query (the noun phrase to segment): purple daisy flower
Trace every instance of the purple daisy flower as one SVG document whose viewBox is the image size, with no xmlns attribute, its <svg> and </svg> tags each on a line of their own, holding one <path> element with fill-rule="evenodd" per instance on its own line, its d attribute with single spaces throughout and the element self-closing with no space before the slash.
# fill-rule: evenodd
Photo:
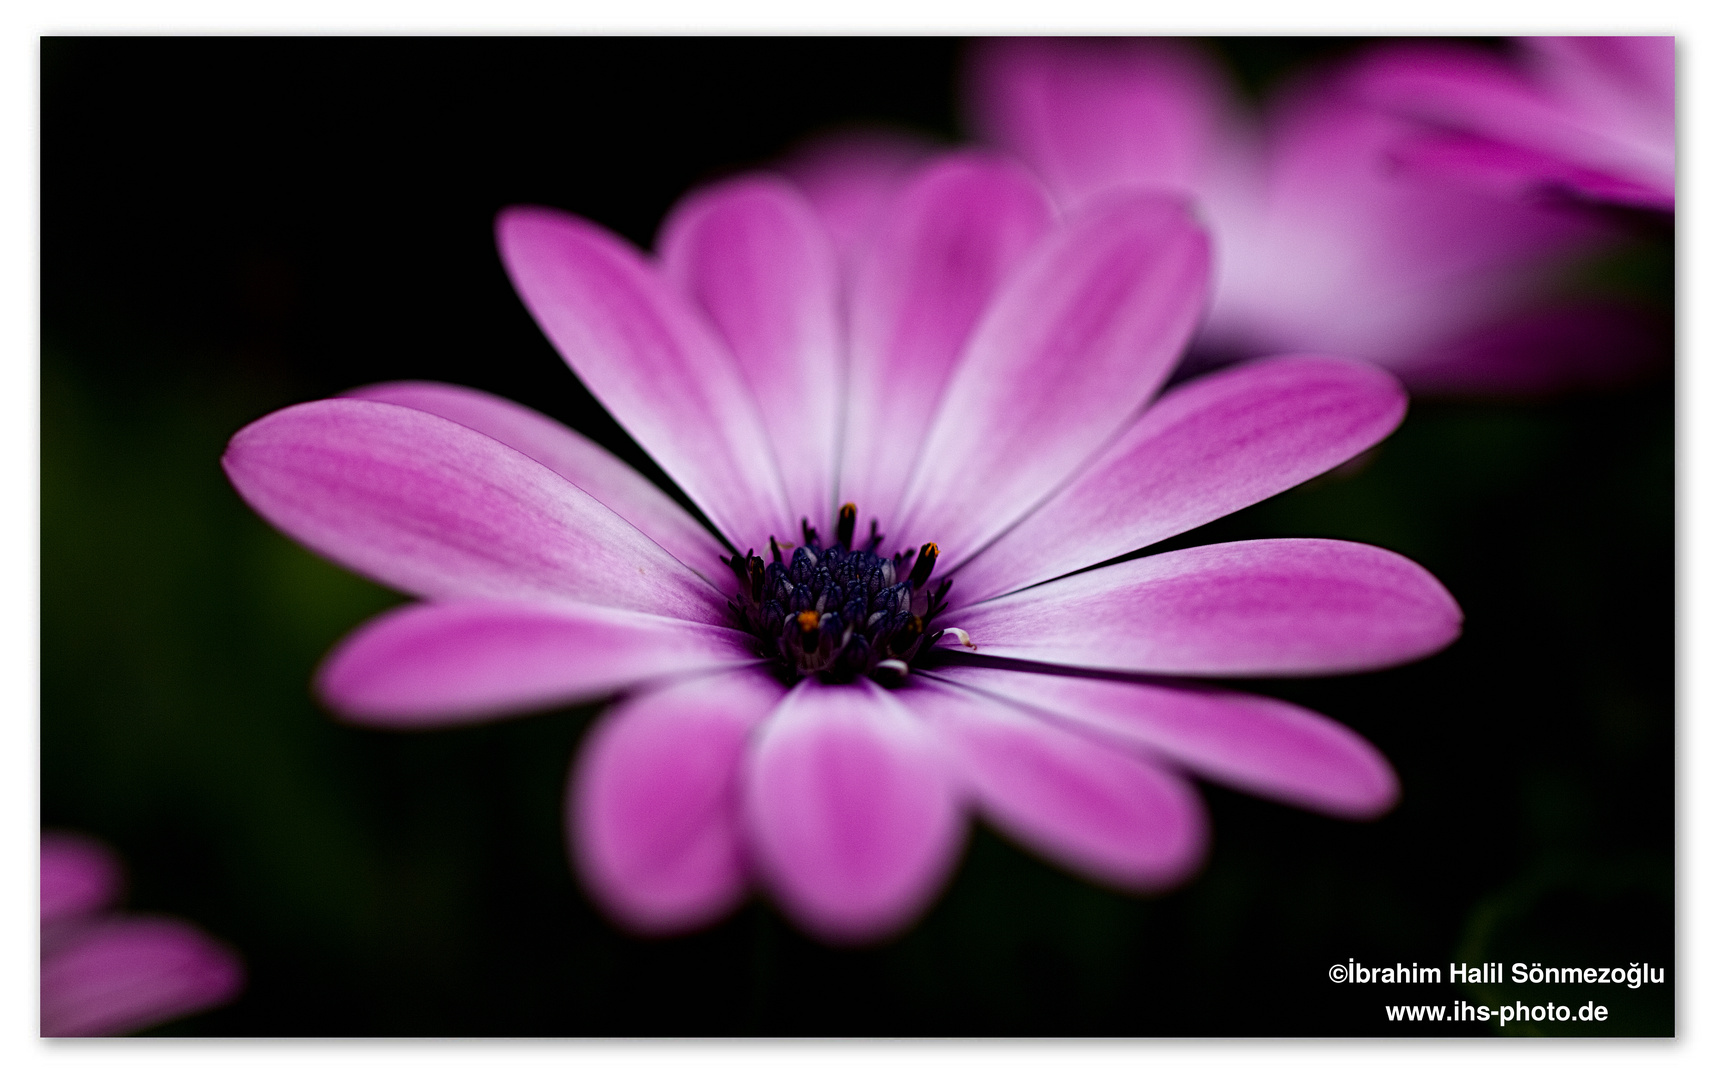
<svg viewBox="0 0 1713 1080">
<path fill-rule="evenodd" d="M 419 729 L 620 694 L 590 735 L 572 776 L 567 809 L 574 858 L 591 893 L 616 920 L 643 933 L 684 931 L 723 917 L 759 882 L 801 926 L 831 941 L 869 940 L 901 929 L 931 901 L 959 857 L 971 811 L 1062 866 L 1122 889 L 1159 889 L 1191 874 L 1206 848 L 1204 811 L 1186 772 L 1331 814 L 1367 818 L 1394 803 L 1397 783 L 1382 755 L 1348 729 L 1293 704 L 1179 681 L 1192 676 L 1316 675 L 1392 666 L 1435 652 L 1459 634 L 1461 613 L 1441 584 L 1409 559 L 1355 542 L 1282 539 L 1215 545 L 1101 565 L 1296 485 L 1372 446 L 1401 421 L 1406 397 L 1391 375 L 1352 360 L 1304 355 L 1261 360 L 1159 394 L 1200 317 L 1208 288 L 1208 239 L 1179 198 L 1133 192 L 1061 213 L 1024 169 L 981 153 L 950 153 L 883 180 L 895 193 L 877 202 L 829 182 L 846 224 L 843 248 L 805 191 L 776 175 L 747 175 L 690 193 L 668 217 L 653 258 L 592 223 L 552 209 L 511 208 L 496 225 L 502 258 L 526 306 L 580 379 L 712 522 L 716 535 L 609 453 L 541 414 L 473 390 L 428 383 L 385 384 L 275 412 L 234 435 L 223 464 L 256 511 L 311 549 L 425 601 L 382 615 L 339 644 L 318 675 L 319 694 L 338 714 L 369 725 Z"/>
<path fill-rule="evenodd" d="M 1540 67 L 1557 76 L 1551 92 L 1499 60 L 1466 48 L 1419 45 L 1377 47 L 1292 80 L 1254 113 L 1210 57 L 1186 43 L 1167 40 L 1008 39 L 984 43 L 974 54 L 967 91 L 976 126 L 989 140 L 1024 159 L 1068 208 L 1128 187 L 1181 192 L 1206 212 L 1216 243 L 1218 279 L 1200 346 L 1217 356 L 1307 350 L 1359 356 L 1397 372 L 1414 390 L 1447 393 L 1535 393 L 1620 381 L 1661 358 L 1667 331 L 1651 313 L 1625 301 L 1566 293 L 1567 266 L 1608 254 L 1627 233 L 1566 200 L 1518 199 L 1515 189 L 1576 180 L 1591 192 L 1601 177 L 1578 159 L 1649 163 L 1609 177 L 1600 190 L 1609 195 L 1625 185 L 1670 200 L 1670 55 L 1653 59 L 1650 47 L 1553 44 L 1542 55 L 1590 58 Z M 1617 89 L 1596 77 L 1633 53 L 1640 73 Z M 1524 142 L 1503 143 L 1480 122 Z"/>
<path fill-rule="evenodd" d="M 48 833 L 41 839 L 41 1034 L 48 1037 L 122 1035 L 215 1007 L 235 998 L 243 984 L 242 964 L 230 950 L 182 919 L 121 914 L 108 911 L 120 892 L 121 870 L 117 859 L 103 844 L 71 834 Z"/>
</svg>

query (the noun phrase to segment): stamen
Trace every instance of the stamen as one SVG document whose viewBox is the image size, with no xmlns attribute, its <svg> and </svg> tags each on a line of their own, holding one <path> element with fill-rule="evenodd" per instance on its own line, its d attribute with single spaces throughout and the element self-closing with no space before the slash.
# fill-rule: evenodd
<svg viewBox="0 0 1713 1080">
<path fill-rule="evenodd" d="M 798 626 L 801 633 L 800 643 L 803 653 L 814 654 L 819 652 L 821 644 L 820 621 L 820 612 L 811 609 L 800 612 L 797 617 Z"/>
<path fill-rule="evenodd" d="M 762 559 L 751 548 L 747 560 L 747 566 L 751 599 L 758 602 L 763 598 L 766 579 L 766 566 Z"/>
<path fill-rule="evenodd" d="M 892 633 L 889 644 L 892 651 L 899 654 L 907 653 L 921 635 L 924 628 L 923 621 L 912 613 L 905 623 Z"/>
<path fill-rule="evenodd" d="M 931 542 L 924 545 L 917 557 L 910 574 L 909 581 L 913 590 L 920 590 L 926 583 L 928 578 L 931 574 L 939 553 L 937 545 Z"/>
<path fill-rule="evenodd" d="M 948 627 L 941 631 L 941 633 L 953 636 L 958 640 L 961 645 L 974 651 L 976 650 L 968 633 L 960 628 Z"/>
<path fill-rule="evenodd" d="M 847 549 L 851 548 L 854 537 L 856 520 L 856 508 L 854 503 L 847 502 L 840 507 L 836 533 L 838 545 Z"/>
</svg>

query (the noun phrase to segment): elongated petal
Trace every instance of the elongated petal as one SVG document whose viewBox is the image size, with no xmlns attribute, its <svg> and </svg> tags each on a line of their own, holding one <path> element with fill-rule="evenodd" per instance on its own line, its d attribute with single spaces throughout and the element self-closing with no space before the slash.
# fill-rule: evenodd
<svg viewBox="0 0 1713 1080">
<path fill-rule="evenodd" d="M 830 527 L 843 359 L 840 353 L 838 260 L 831 242 L 809 202 L 790 184 L 775 176 L 749 175 L 693 192 L 675 207 L 662 229 L 658 246 L 667 277 L 700 307 L 723 336 L 753 392 L 779 467 L 789 511 Z"/>
<path fill-rule="evenodd" d="M 1674 204 L 1674 189 L 1668 179 L 1664 186 L 1628 178 L 1613 171 L 1592 168 L 1553 154 L 1472 135 L 1433 130 L 1420 136 L 1401 140 L 1392 152 L 1399 168 L 1443 177 L 1453 182 L 1492 190 L 1505 197 L 1523 201 L 1549 199 L 1563 192 L 1574 192 L 1585 199 L 1671 211 Z"/>
<path fill-rule="evenodd" d="M 1005 285 L 972 337 L 928 437 L 902 513 L 902 536 L 935 542 L 955 560 L 980 548 L 1051 492 L 1137 413 L 1168 375 L 1199 319 L 1208 286 L 1209 243 L 1184 204 L 1172 197 L 1134 194 L 1096 204 L 1041 243 Z"/>
<path fill-rule="evenodd" d="M 1142 186 L 1177 192 L 1201 192 L 1208 186 L 1234 124 L 1232 92 L 1205 55 L 1179 41 L 1130 39 L 1007 39 L 983 42 L 973 52 L 968 91 L 978 128 L 990 139 L 1026 159 L 1067 206 L 1119 186 Z"/>
<path fill-rule="evenodd" d="M 870 940 L 900 929 L 925 907 L 949 874 L 964 835 L 962 812 L 940 747 L 931 734 L 874 685 L 865 681 L 845 687 L 802 682 L 783 702 L 763 730 L 748 763 L 744 792 L 745 814 L 756 857 L 788 913 L 821 937 L 843 941 Z"/>
<path fill-rule="evenodd" d="M 349 391 L 343 396 L 385 402 L 432 413 L 481 432 L 542 463 L 602 503 L 670 553 L 722 589 L 728 585 L 730 570 L 719 560 L 726 548 L 685 510 L 651 482 L 613 454 L 572 429 L 532 409 L 488 393 L 454 385 L 422 381 L 408 381 L 371 385 Z"/>
<path fill-rule="evenodd" d="M 1447 646 L 1461 631 L 1461 612 L 1448 592 L 1424 569 L 1404 557 L 1368 545 L 1332 540 L 1289 539 L 1248 541 L 1179 550 L 1093 570 L 948 614 L 943 622 L 966 630 L 977 650 L 989 655 L 1092 668 L 1160 674 L 1219 676 L 1321 675 L 1383 668 L 1421 658 Z"/>
<path fill-rule="evenodd" d="M 1200 800 L 1191 785 L 1134 752 L 1126 752 L 1020 712 L 994 699 L 923 681 L 900 695 L 908 708 L 942 735 L 983 813 L 1003 831 L 1055 861 L 1105 883 L 1133 889 L 1159 888 L 1179 881 L 1196 868 L 1206 847 L 1206 824 Z"/>
<path fill-rule="evenodd" d="M 1176 762 L 1200 775 L 1241 790 L 1339 817 L 1369 818 L 1384 812 L 1395 803 L 1399 791 L 1395 774 L 1381 753 L 1352 730 L 1312 711 L 1275 699 L 1205 687 L 1186 688 L 1123 680 L 1054 675 L 971 666 L 937 671 L 938 678 L 989 693 L 1080 727 L 1101 738 Z"/>
<path fill-rule="evenodd" d="M 839 131 L 810 139 L 778 163 L 778 168 L 802 190 L 819 214 L 847 266 L 860 256 L 879 224 L 888 205 L 914 169 L 935 150 L 932 143 L 901 131 L 873 128 Z"/>
<path fill-rule="evenodd" d="M 754 663 L 754 654 L 747 636 L 730 629 L 566 602 L 548 604 L 512 601 L 464 600 L 405 606 L 381 615 L 353 632 L 329 655 L 317 677 L 318 692 L 335 712 L 363 723 L 387 727 L 431 727 L 471 721 L 599 697 L 643 681 Z"/>
<path fill-rule="evenodd" d="M 972 328 L 1001 282 L 1048 228 L 1052 213 L 1046 192 L 1017 165 L 966 152 L 946 155 L 920 171 L 894 201 L 884 226 L 856 277 L 850 304 L 850 370 L 839 500 L 855 502 L 863 520 L 873 517 L 892 535 L 896 508 L 942 395 Z M 917 542 L 898 535 L 899 548 Z"/>
<path fill-rule="evenodd" d="M 1089 468 L 1035 512 L 964 567 L 953 569 L 960 596 L 980 599 L 1043 581 L 1107 560 L 1194 528 L 1285 490 L 1342 463 L 1381 440 L 1402 420 L 1408 400 L 1397 380 L 1380 369 L 1353 361 L 1319 357 L 1295 357 L 1256 362 L 1198 379 L 1165 395 Z"/>
<path fill-rule="evenodd" d="M 1670 116 L 1675 110 L 1677 86 L 1675 57 L 1678 42 L 1673 36 L 1626 35 L 1618 36 L 1567 36 L 1524 38 L 1521 43 L 1526 51 L 1547 66 L 1546 81 L 1574 100 L 1590 102 L 1609 97 L 1622 99 L 1635 108 Z"/>
<path fill-rule="evenodd" d="M 69 917 L 86 914 L 104 908 L 116 898 L 121 884 L 122 874 L 118 860 L 105 845 L 89 838 L 69 833 L 49 832 L 42 835 L 40 854 L 40 917 L 44 925 Z"/>
<path fill-rule="evenodd" d="M 1459 133 L 1516 152 L 1507 162 L 1519 180 L 1563 184 L 1599 197 L 1618 193 L 1619 201 L 1670 208 L 1674 199 L 1675 109 L 1670 92 L 1673 62 L 1671 38 L 1585 39 L 1537 39 L 1529 67 L 1513 64 L 1479 50 L 1442 46 L 1407 45 L 1376 50 L 1353 73 L 1354 90 L 1381 106 L 1429 125 L 1434 131 Z M 1489 156 L 1442 160 L 1447 169 L 1473 166 L 1478 175 L 1497 164 Z"/>
<path fill-rule="evenodd" d="M 724 602 L 716 590 L 607 507 L 542 464 L 476 430 L 419 410 L 373 401 L 330 399 L 291 407 L 261 418 L 234 435 L 222 462 L 237 491 L 266 520 L 313 550 L 399 590 L 429 597 L 565 598 L 712 622 L 725 621 Z"/>
<path fill-rule="evenodd" d="M 217 1006 L 237 995 L 244 981 L 241 962 L 231 951 L 186 922 L 160 917 L 119 917 L 103 920 L 43 956 L 41 970 L 41 1034 L 48 1037 L 104 1036 L 125 1034 Z"/>
<path fill-rule="evenodd" d="M 721 918 L 741 901 L 746 889 L 746 860 L 741 836 L 739 770 L 750 732 L 774 707 L 784 691 L 776 680 L 763 673 L 740 671 L 680 682 L 626 702 L 605 715 L 581 749 L 568 803 L 575 859 L 591 892 L 618 921 L 643 933 L 668 933 L 691 929 Z"/>
<path fill-rule="evenodd" d="M 728 351 L 687 300 L 667 284 L 656 267 L 621 239 L 583 219 L 548 209 L 515 207 L 501 213 L 495 226 L 501 254 L 515 288 L 550 341 L 597 399 L 738 548 L 763 545 L 769 532 L 787 536 L 793 524 L 783 503 L 776 466 L 753 399 Z"/>
</svg>

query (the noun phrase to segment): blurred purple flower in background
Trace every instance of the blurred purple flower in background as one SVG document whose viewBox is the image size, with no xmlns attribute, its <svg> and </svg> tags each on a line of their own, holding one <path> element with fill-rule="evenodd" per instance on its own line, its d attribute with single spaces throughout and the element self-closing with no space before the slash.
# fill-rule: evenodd
<svg viewBox="0 0 1713 1080">
<path fill-rule="evenodd" d="M 512 208 L 497 223 L 501 255 L 524 304 L 585 385 L 732 544 L 732 550 L 624 463 L 548 417 L 474 390 L 429 383 L 391 383 L 277 411 L 234 435 L 223 462 L 235 486 L 259 514 L 315 551 L 425 601 L 377 617 L 336 648 L 317 677 L 320 694 L 341 715 L 375 726 L 421 729 L 624 693 L 587 738 L 567 799 L 575 859 L 592 894 L 621 923 L 646 933 L 687 930 L 724 916 L 760 881 L 800 925 L 832 941 L 868 940 L 897 930 L 927 906 L 958 860 L 971 810 L 1060 865 L 1119 888 L 1159 889 L 1193 873 L 1205 850 L 1204 809 L 1182 771 L 1333 815 L 1369 818 L 1396 800 L 1396 780 L 1382 756 L 1353 732 L 1297 706 L 1178 679 L 1353 672 L 1404 663 L 1442 649 L 1460 633 L 1458 605 L 1426 570 L 1392 552 L 1336 540 L 1260 540 L 1187 549 L 1101 566 L 1317 476 L 1378 442 L 1402 419 L 1406 398 L 1393 377 L 1357 361 L 1303 354 L 1240 365 L 1157 396 L 1200 319 L 1208 286 L 1208 240 L 1178 196 L 1128 192 L 1059 209 L 1023 168 L 985 153 L 949 153 L 912 166 L 894 144 L 815 169 L 797 162 L 804 189 L 774 175 L 747 175 L 689 193 L 669 215 L 652 258 L 591 222 L 553 210 Z"/>
<path fill-rule="evenodd" d="M 1450 46 L 1396 46 L 1383 51 L 1357 75 L 1357 92 L 1378 106 L 1418 122 L 1423 128 L 1396 151 L 1408 167 L 1437 170 L 1529 199 L 1566 192 L 1587 200 L 1668 211 L 1675 207 L 1675 38 L 1641 36 L 1526 38 L 1514 63 L 1480 50 Z"/>
<path fill-rule="evenodd" d="M 186 921 L 168 917 L 121 914 L 107 910 L 119 896 L 122 874 L 117 858 L 103 845 L 82 836 L 47 832 L 41 840 L 41 1034 L 48 1037 L 122 1035 L 215 1007 L 236 998 L 244 982 L 242 964 L 233 952 Z"/>
<path fill-rule="evenodd" d="M 1568 199 L 1517 198 L 1519 190 L 1568 190 L 1647 205 L 1670 205 L 1672 145 L 1670 39 L 1534 42 L 1530 56 L 1546 57 L 1527 70 L 1475 49 L 1434 45 L 1383 46 L 1299 78 L 1271 97 L 1260 117 L 1251 117 L 1213 60 L 1187 43 L 1150 40 L 1013 39 L 985 43 L 973 53 L 967 94 L 978 131 L 1031 164 L 1066 207 L 1124 187 L 1181 192 L 1196 199 L 1214 234 L 1217 286 L 1199 348 L 1216 356 L 1313 349 L 1357 356 L 1390 367 L 1418 392 L 1537 393 L 1615 382 L 1660 365 L 1668 353 L 1669 327 L 1661 315 L 1619 298 L 1586 294 L 1575 278 L 1582 267 L 1613 252 L 1627 232 Z"/>
</svg>

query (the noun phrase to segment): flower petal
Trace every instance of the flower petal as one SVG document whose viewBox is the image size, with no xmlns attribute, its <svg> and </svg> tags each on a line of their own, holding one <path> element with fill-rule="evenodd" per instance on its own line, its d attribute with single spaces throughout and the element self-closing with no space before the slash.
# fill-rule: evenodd
<svg viewBox="0 0 1713 1080">
<path fill-rule="evenodd" d="M 1400 170 L 1417 171 L 1467 185 L 1495 191 L 1505 198 L 1524 201 L 1550 200 L 1561 192 L 1573 192 L 1589 200 L 1671 211 L 1674 205 L 1674 189 L 1668 178 L 1664 185 L 1630 179 L 1612 172 L 1594 169 L 1549 153 L 1471 135 L 1434 130 L 1401 140 L 1391 152 Z"/>
<path fill-rule="evenodd" d="M 68 917 L 86 914 L 104 908 L 118 896 L 122 878 L 119 862 L 107 846 L 89 838 L 68 833 L 49 832 L 42 835 L 40 853 L 40 918 L 44 925 Z"/>
<path fill-rule="evenodd" d="M 592 894 L 619 922 L 644 933 L 670 933 L 696 928 L 721 918 L 742 900 L 747 882 L 739 812 L 739 770 L 750 733 L 784 693 L 777 680 L 756 671 L 738 671 L 682 682 L 633 698 L 606 714 L 580 751 L 568 802 L 576 861 Z"/>
<path fill-rule="evenodd" d="M 234 997 L 243 985 L 242 964 L 231 951 L 184 921 L 165 917 L 128 917 L 105 918 L 43 956 L 41 967 L 41 1035 L 48 1037 L 120 1035 L 217 1006 Z"/>
<path fill-rule="evenodd" d="M 1018 166 L 983 155 L 963 152 L 945 155 L 919 172 L 893 202 L 886 222 L 854 279 L 850 304 L 850 370 L 838 498 L 855 503 L 862 519 L 875 518 L 888 530 L 940 399 L 970 333 L 1000 282 L 1046 231 L 1053 215 L 1046 192 Z"/>
<path fill-rule="evenodd" d="M 752 641 L 733 629 L 567 602 L 460 600 L 405 606 L 383 614 L 354 631 L 329 654 L 316 678 L 319 695 L 339 714 L 367 724 L 386 727 L 436 727 L 592 699 L 645 680 L 755 663 Z"/>
<path fill-rule="evenodd" d="M 883 129 L 855 129 L 810 139 L 778 164 L 779 170 L 796 184 L 815 207 L 847 266 L 859 258 L 883 217 L 884 211 L 917 165 L 934 151 L 933 143 L 907 133 Z"/>
<path fill-rule="evenodd" d="M 1548 287 L 1559 259 L 1592 252 L 1616 234 L 1593 216 L 1539 201 L 1524 203 L 1504 194 L 1401 167 L 1395 156 L 1422 127 L 1358 99 L 1343 72 L 1296 86 L 1273 109 L 1263 211 L 1247 230 L 1221 237 L 1224 272 L 1203 336 L 1211 349 L 1248 352 L 1316 351 L 1355 356 L 1401 371 L 1418 355 L 1536 300 Z"/>
<path fill-rule="evenodd" d="M 1194 872 L 1205 850 L 1207 832 L 1202 804 L 1192 785 L 1133 752 L 1128 753 L 1017 711 L 997 700 L 923 680 L 899 694 L 908 708 L 942 735 L 983 813 L 1001 830 L 1065 866 L 1106 883 L 1132 889 L 1151 889 L 1173 884 Z"/>
<path fill-rule="evenodd" d="M 495 229 L 503 260 L 516 290 L 548 338 L 592 393 L 738 549 L 761 544 L 770 533 L 788 536 L 795 525 L 782 501 L 777 469 L 752 396 L 729 352 L 689 303 L 666 283 L 656 267 L 622 239 L 583 219 L 543 208 L 513 207 L 501 212 Z"/>
<path fill-rule="evenodd" d="M 419 410 L 373 401 L 331 399 L 298 405 L 267 415 L 234 435 L 221 462 L 243 498 L 271 524 L 328 558 L 402 591 L 430 597 L 564 598 L 720 623 L 725 621 L 724 600 L 714 588 L 605 506 L 542 464 L 468 427 Z"/>
<path fill-rule="evenodd" d="M 841 687 L 802 682 L 788 695 L 762 731 L 746 768 L 744 806 L 754 853 L 786 910 L 801 924 L 824 938 L 845 941 L 870 940 L 900 929 L 926 907 L 949 873 L 964 836 L 963 815 L 940 747 L 929 731 L 906 714 L 886 692 L 865 681 Z"/>
<path fill-rule="evenodd" d="M 1521 43 L 1526 52 L 1549 69 L 1545 80 L 1570 98 L 1591 106 L 1606 99 L 1617 99 L 1655 116 L 1671 116 L 1675 111 L 1677 92 L 1676 37 L 1666 35 L 1578 36 L 1522 38 Z"/>
<path fill-rule="evenodd" d="M 1202 192 L 1209 186 L 1235 125 L 1236 103 L 1228 85 L 1204 53 L 1179 41 L 1136 39 L 1007 39 L 984 41 L 973 50 L 968 97 L 976 114 L 976 126 L 997 144 L 1016 153 L 1035 168 L 1064 205 L 1074 205 L 1116 186 L 1138 186 L 1178 192 Z"/>
<path fill-rule="evenodd" d="M 492 394 L 460 386 L 424 381 L 402 381 L 367 386 L 348 391 L 342 396 L 390 403 L 437 415 L 481 432 L 542 463 L 589 494 L 719 588 L 726 586 L 732 574 L 720 558 L 727 550 L 714 536 L 659 488 L 612 453 L 572 429 L 532 409 Z"/>
<path fill-rule="evenodd" d="M 838 313 L 840 280 L 836 253 L 812 206 L 792 185 L 774 176 L 748 175 L 693 192 L 672 209 L 657 244 L 665 272 L 683 294 L 697 302 L 729 346 L 755 398 L 778 463 L 789 510 L 825 527 L 830 527 L 843 371 Z"/>
<path fill-rule="evenodd" d="M 971 666 L 939 669 L 934 675 L 1072 723 L 1098 736 L 1174 761 L 1209 779 L 1268 798 L 1340 817 L 1365 818 L 1377 816 L 1395 804 L 1399 790 L 1395 774 L 1382 754 L 1355 732 L 1319 714 L 1281 700 L 1205 687 L 1186 688 L 1106 678 L 1086 678 Z"/>
<path fill-rule="evenodd" d="M 1404 45 L 1374 50 L 1352 73 L 1353 90 L 1380 106 L 1423 123 L 1432 131 L 1458 134 L 1519 152 L 1508 162 L 1511 170 L 1533 172 L 1536 183 L 1562 183 L 1599 198 L 1616 193 L 1621 201 L 1670 209 L 1674 203 L 1675 111 L 1671 90 L 1674 63 L 1672 38 L 1540 38 L 1530 44 L 1529 65 L 1515 65 L 1481 50 L 1439 45 Z M 1442 163 L 1490 172 L 1495 162 L 1485 157 Z"/>
<path fill-rule="evenodd" d="M 1344 462 L 1384 438 L 1402 420 L 1408 400 L 1397 380 L 1382 370 L 1359 362 L 1323 357 L 1289 357 L 1250 363 L 1198 379 L 1167 393 L 1090 467 L 1039 509 L 964 566 L 951 568 L 960 597 L 983 598 L 1044 581 L 1125 554 L 1214 520 L 1287 489 Z"/>
<path fill-rule="evenodd" d="M 1209 243 L 1184 204 L 1171 196 L 1129 194 L 1098 202 L 1047 237 L 1006 282 L 976 329 L 943 399 L 904 502 L 899 536 L 936 542 L 953 560 L 975 551 L 1037 504 L 1098 449 L 1149 400 L 1175 364 L 1199 318 L 1208 285 Z"/>
<path fill-rule="evenodd" d="M 1405 663 L 1438 651 L 1459 636 L 1462 615 L 1451 595 L 1426 570 L 1406 558 L 1369 545 L 1334 540 L 1278 539 L 1210 545 L 1165 553 L 1092 570 L 948 614 L 942 622 L 964 629 L 982 654 L 1091 668 L 1163 674 L 1218 676 L 1320 675 L 1368 670 Z"/>
</svg>

